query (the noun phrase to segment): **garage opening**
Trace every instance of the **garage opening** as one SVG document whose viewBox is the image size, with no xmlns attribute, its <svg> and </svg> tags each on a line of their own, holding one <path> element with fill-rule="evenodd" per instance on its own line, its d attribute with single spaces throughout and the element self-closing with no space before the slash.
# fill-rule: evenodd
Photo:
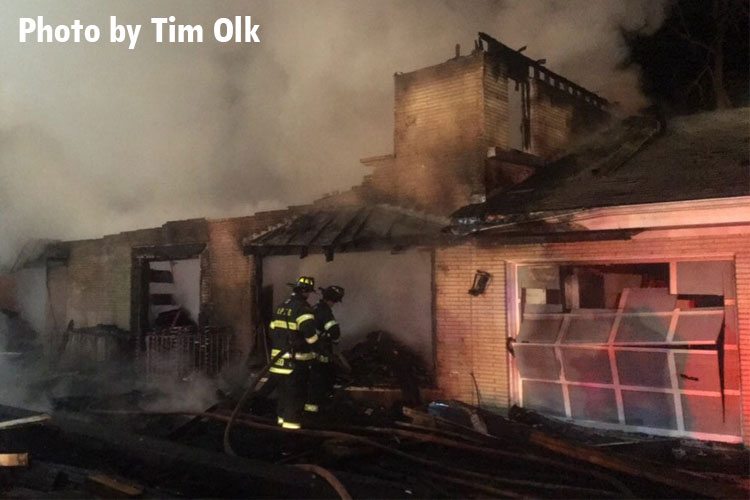
<svg viewBox="0 0 750 500">
<path fill-rule="evenodd" d="M 571 419 L 590 425 L 731 442 L 741 442 L 740 414 L 739 359 L 733 262 L 716 261 L 597 265 L 537 265 L 519 266 L 517 275 L 520 325 L 513 346 L 514 364 L 518 382 L 516 396 L 519 405 L 548 414 Z"/>
<path fill-rule="evenodd" d="M 291 289 L 287 284 L 295 281 L 299 275 L 314 276 L 318 286 L 338 285 L 345 287 L 345 297 L 343 302 L 335 307 L 334 313 L 342 329 L 341 350 L 345 350 L 366 338 L 369 332 L 386 331 L 421 357 L 427 366 L 432 366 L 432 294 L 431 251 L 413 249 L 396 253 L 385 251 L 338 253 L 333 261 L 327 261 L 325 256 L 320 254 L 310 255 L 301 260 L 298 256 L 271 256 L 263 259 L 263 281 L 267 305 L 271 303 L 277 305 L 289 296 Z M 311 305 L 321 298 L 319 294 L 310 296 Z"/>
</svg>

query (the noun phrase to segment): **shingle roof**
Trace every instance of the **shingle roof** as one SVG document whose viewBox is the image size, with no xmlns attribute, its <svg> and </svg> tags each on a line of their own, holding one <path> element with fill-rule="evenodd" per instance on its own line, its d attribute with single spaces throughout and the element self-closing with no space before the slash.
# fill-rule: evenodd
<svg viewBox="0 0 750 500">
<path fill-rule="evenodd" d="M 664 131 L 656 119 L 644 117 L 629 118 L 596 134 L 559 160 L 543 167 L 527 181 L 490 197 L 485 203 L 463 207 L 453 214 L 455 219 L 478 222 L 492 216 L 502 215 L 522 219 L 529 213 L 613 206 L 743 196 L 750 195 L 750 107 L 681 117 L 669 122 Z"/>
<path fill-rule="evenodd" d="M 341 251 L 368 250 L 379 248 L 395 248 L 421 244 L 428 244 L 444 240 L 450 237 L 440 231 L 448 224 L 448 219 L 385 205 L 361 205 L 332 209 L 311 210 L 301 214 L 289 221 L 260 235 L 251 236 L 243 240 L 244 247 L 248 252 L 261 251 L 269 253 L 323 252 Z"/>
</svg>

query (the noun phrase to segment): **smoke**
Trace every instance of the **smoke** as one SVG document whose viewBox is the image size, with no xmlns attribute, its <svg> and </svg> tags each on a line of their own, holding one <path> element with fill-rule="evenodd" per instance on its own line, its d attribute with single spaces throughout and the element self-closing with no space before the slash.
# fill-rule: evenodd
<svg viewBox="0 0 750 500">
<path fill-rule="evenodd" d="M 218 401 L 220 390 L 227 391 L 238 385 L 246 374 L 240 360 L 227 364 L 218 377 L 210 378 L 197 371 L 192 372 L 179 379 L 170 371 L 143 378 L 136 373 L 132 360 L 119 356 L 97 361 L 97 338 L 93 336 L 69 341 L 67 348 L 59 354 L 43 348 L 40 337 L 29 324 L 17 315 L 0 312 L 0 404 L 42 411 L 50 411 L 57 408 L 78 410 L 95 409 L 140 409 L 158 411 L 202 411 Z M 187 362 L 166 355 L 160 362 L 163 367 Z M 151 354 L 151 362 L 157 367 L 160 363 L 154 359 L 158 354 Z"/>
<path fill-rule="evenodd" d="M 548 67 L 632 110 L 646 102 L 639 89 L 637 68 L 619 68 L 628 53 L 619 28 L 653 31 L 661 24 L 668 0 L 590 0 L 418 1 L 177 1 L 152 2 L 4 0 L 0 31 L 0 263 L 8 263 L 24 240 L 35 236 L 69 239 L 92 237 L 184 218 L 240 215 L 310 201 L 323 194 L 359 183 L 366 170 L 357 163 L 360 157 L 392 152 L 392 74 L 442 62 L 452 56 L 455 42 L 469 50 L 478 31 L 487 32 L 512 47 L 528 46 L 525 55 L 546 59 Z M 103 27 L 103 40 L 94 44 L 19 44 L 17 18 L 40 16 L 49 24 L 70 24 L 76 19 Z M 249 14 L 260 27 L 261 44 L 218 44 L 210 32 L 215 18 Z M 206 32 L 203 44 L 156 44 L 150 17 L 175 15 L 178 23 L 202 24 Z M 106 41 L 109 15 L 116 15 L 120 23 L 143 24 L 136 50 Z"/>
</svg>

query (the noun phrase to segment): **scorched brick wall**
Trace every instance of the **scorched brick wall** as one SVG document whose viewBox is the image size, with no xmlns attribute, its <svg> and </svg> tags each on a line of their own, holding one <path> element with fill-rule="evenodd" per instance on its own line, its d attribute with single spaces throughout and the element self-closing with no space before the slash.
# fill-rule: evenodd
<svg viewBox="0 0 750 500">
<path fill-rule="evenodd" d="M 607 113 L 589 104 L 585 101 L 547 83 L 534 78 L 530 79 L 531 93 L 530 118 L 531 148 L 529 152 L 544 158 L 552 159 L 569 147 L 572 141 L 593 129 L 607 118 Z"/>
<path fill-rule="evenodd" d="M 363 196 L 371 201 L 385 201 L 446 214 L 487 194 L 485 183 L 485 159 L 490 146 L 505 150 L 509 148 L 509 126 L 519 127 L 521 122 L 510 125 L 508 86 L 517 84 L 509 78 L 504 61 L 481 51 L 475 51 L 470 55 L 451 59 L 438 65 L 395 76 L 394 125 L 394 154 L 366 162 L 375 170 L 363 182 Z M 529 77 L 528 81 L 531 88 L 529 108 L 531 153 L 550 158 L 560 152 L 576 134 L 585 132 L 605 118 L 608 114 L 583 98 L 546 82 Z"/>
</svg>

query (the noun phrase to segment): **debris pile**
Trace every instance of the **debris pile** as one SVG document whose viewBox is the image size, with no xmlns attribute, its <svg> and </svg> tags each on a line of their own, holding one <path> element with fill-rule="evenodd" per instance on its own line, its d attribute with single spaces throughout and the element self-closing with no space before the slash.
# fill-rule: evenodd
<svg viewBox="0 0 750 500">
<path fill-rule="evenodd" d="M 349 385 L 369 387 L 396 387 L 402 389 L 405 399 L 410 402 L 419 402 L 419 387 L 430 387 L 432 382 L 429 372 L 424 365 L 422 358 L 406 346 L 395 340 L 393 336 L 384 331 L 375 331 L 368 334 L 364 340 L 343 353 L 345 359 L 351 367 L 351 372 L 347 375 Z"/>
<path fill-rule="evenodd" d="M 56 412 L 50 415 L 36 415 L 16 408 L 0 407 L 0 453 L 8 454 L 14 466 L 0 467 L 0 495 L 13 498 L 66 497 L 94 498 L 104 496 L 151 498 L 219 497 L 276 498 L 590 498 L 748 498 L 747 485 L 725 476 L 691 471 L 687 461 L 667 465 L 637 451 L 639 436 L 603 432 L 589 439 L 561 435 L 558 424 L 532 414 L 519 414 L 523 419 L 535 419 L 534 425 L 520 423 L 479 408 L 452 401 L 436 401 L 422 408 L 404 407 L 400 416 L 387 422 L 361 417 L 355 420 L 325 419 L 326 424 L 292 431 L 280 428 L 273 417 L 237 412 L 231 436 L 231 453 L 225 453 L 221 440 L 235 402 L 227 400 L 202 412 L 173 411 L 151 412 L 133 408 L 131 400 L 128 410 L 103 410 L 87 405 L 83 412 Z M 716 460 L 727 460 L 748 466 L 748 452 L 737 447 L 731 457 L 714 454 Z M 633 445 L 621 448 L 613 443 L 629 440 Z"/>
</svg>

